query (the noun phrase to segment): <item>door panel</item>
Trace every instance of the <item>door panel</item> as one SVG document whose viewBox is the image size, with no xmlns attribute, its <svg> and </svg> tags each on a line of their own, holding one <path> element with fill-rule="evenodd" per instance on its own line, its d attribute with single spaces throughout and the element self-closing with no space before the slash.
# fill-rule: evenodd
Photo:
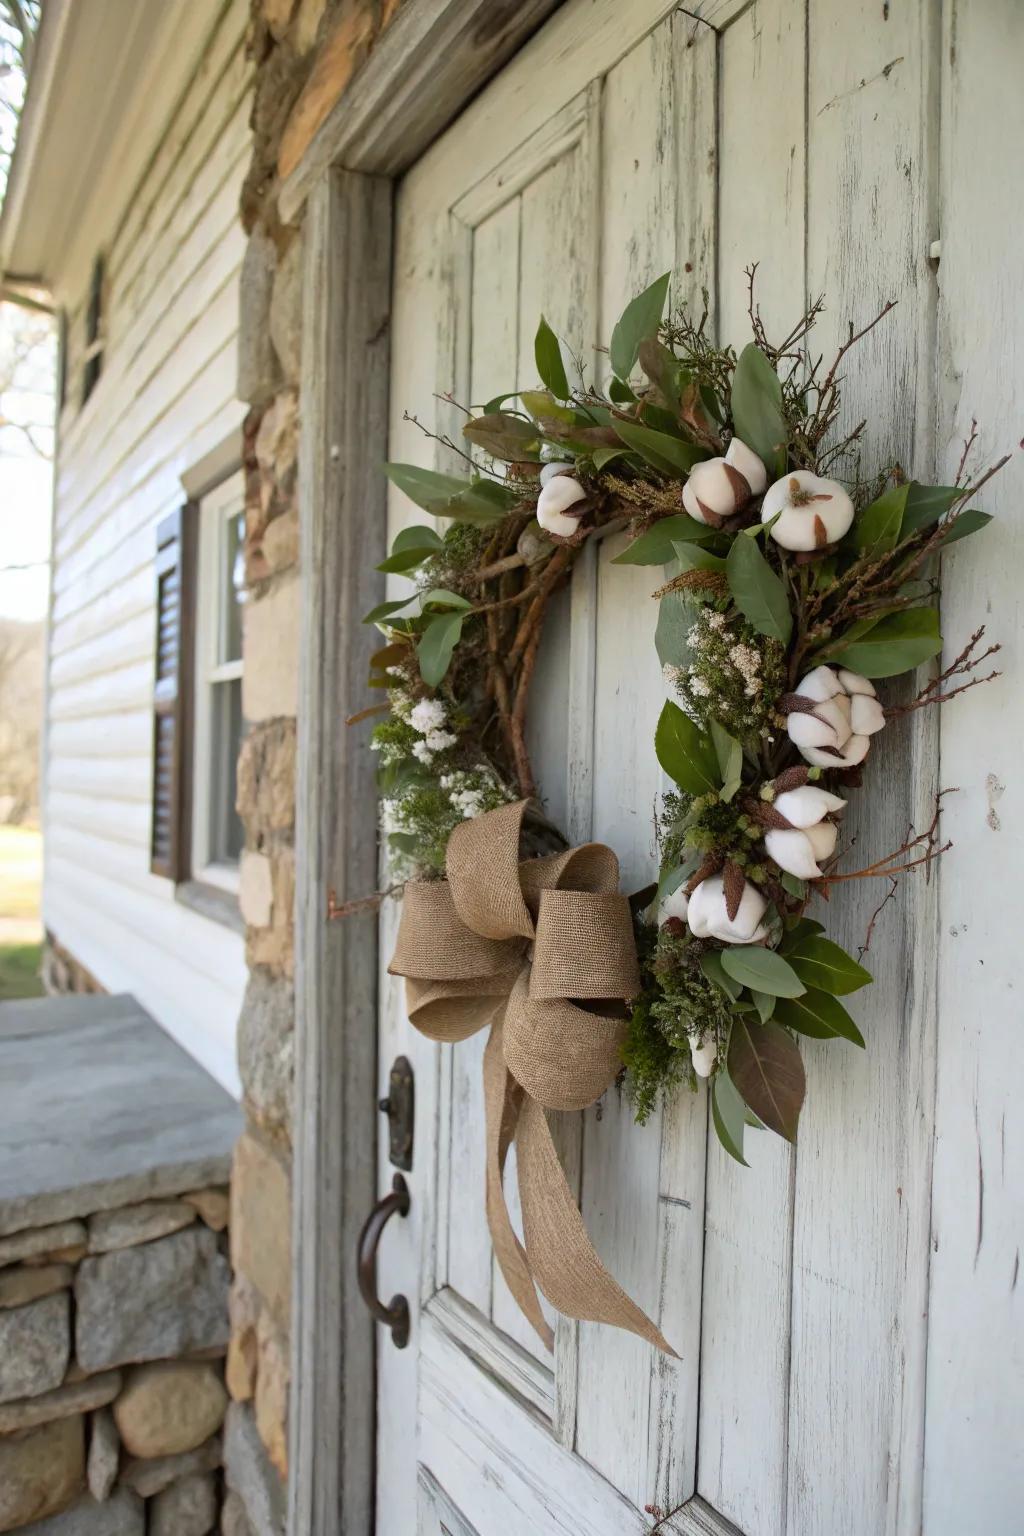
<svg viewBox="0 0 1024 1536">
<path fill-rule="evenodd" d="M 686 1095 L 640 1130 L 616 1089 L 584 1116 L 555 1116 L 563 1160 L 599 1254 L 680 1351 L 674 1362 L 625 1332 L 558 1320 L 553 1360 L 523 1321 L 493 1263 L 483 1208 L 482 1038 L 440 1050 L 409 1030 L 398 985 L 382 974 L 381 1077 L 399 1049 L 414 1059 L 418 1093 L 412 1212 L 381 1252 L 381 1291 L 404 1290 L 413 1302 L 413 1342 L 403 1355 L 380 1343 L 378 1531 L 384 1536 L 421 1532 L 596 1533 L 648 1530 L 644 1504 L 687 1505 L 671 1529 L 767 1536 L 916 1530 L 920 1459 L 930 1106 L 916 1092 L 927 1073 L 932 1026 L 909 938 L 930 910 L 909 891 L 875 958 L 865 1057 L 804 1042 L 809 1089 L 798 1151 L 752 1132 L 749 1170 L 729 1162 L 709 1131 L 705 1094 Z M 588 363 L 630 295 L 671 267 L 674 298 L 699 302 L 703 285 L 721 338 L 743 344 L 749 333 L 745 265 L 759 260 L 758 297 L 769 331 L 785 330 L 822 287 L 834 305 L 821 330 L 826 351 L 850 319 L 867 320 L 895 287 L 901 310 L 849 370 L 849 416 L 875 408 L 882 378 L 891 434 L 872 424 L 872 460 L 893 454 L 926 475 L 931 279 L 924 262 L 930 179 L 926 25 L 912 9 L 884 25 L 871 0 L 839 8 L 813 0 L 808 14 L 784 0 L 703 4 L 715 26 L 654 0 L 571 0 L 405 178 L 397 206 L 391 457 L 456 469 L 459 461 L 402 415 L 414 411 L 430 431 L 457 441 L 462 419 L 444 395 L 479 404 L 512 384 L 534 384 L 533 335 L 541 313 Z M 591 541 L 549 618 L 531 703 L 531 753 L 552 817 L 573 839 L 602 838 L 618 851 L 626 891 L 647 883 L 656 867 L 652 816 L 661 785 L 651 740 L 665 691 L 653 650 L 657 573 L 611 564 L 622 537 Z M 859 851 L 883 851 L 915 807 L 898 786 L 861 826 Z M 855 951 L 876 898 L 845 894 L 830 919 Z M 389 532 L 424 517 L 393 492 Z M 929 781 L 928 733 L 917 734 L 914 782 Z M 398 913 L 389 905 L 381 920 L 382 960 L 392 949 Z"/>
</svg>

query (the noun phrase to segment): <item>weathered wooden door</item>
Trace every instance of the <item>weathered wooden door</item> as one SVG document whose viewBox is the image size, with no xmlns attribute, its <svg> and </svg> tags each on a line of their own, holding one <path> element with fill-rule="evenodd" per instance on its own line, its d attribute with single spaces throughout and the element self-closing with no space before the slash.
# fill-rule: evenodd
<svg viewBox="0 0 1024 1536">
<path fill-rule="evenodd" d="M 931 1050 L 923 953 L 909 939 L 930 911 L 925 890 L 906 899 L 873 957 L 877 981 L 861 1014 L 868 1052 L 805 1043 L 809 1093 L 796 1152 L 767 1133 L 754 1137 L 749 1170 L 730 1164 L 708 1133 L 706 1097 L 687 1095 L 641 1130 L 615 1090 L 583 1117 L 560 1117 L 563 1154 L 598 1252 L 680 1352 L 672 1361 L 632 1336 L 599 1326 L 559 1323 L 553 1359 L 520 1319 L 491 1257 L 483 1206 L 482 1039 L 438 1049 L 408 1027 L 399 983 L 381 976 L 380 1083 L 399 1052 L 414 1061 L 417 1095 L 411 1214 L 390 1226 L 381 1249 L 381 1294 L 406 1293 L 413 1308 L 411 1345 L 400 1352 L 380 1333 L 378 1523 L 380 1535 L 606 1536 L 651 1528 L 643 1506 L 681 1507 L 669 1530 L 847 1536 L 919 1529 L 931 1125 L 919 1093 Z M 443 394 L 474 402 L 535 382 L 532 342 L 540 312 L 589 362 L 628 298 L 662 271 L 674 271 L 674 301 L 708 292 L 719 337 L 742 344 L 748 337 L 745 264 L 759 260 L 759 296 L 769 328 L 785 331 L 820 290 L 830 299 L 821 345 L 898 296 L 896 317 L 857 354 L 846 385 L 850 416 L 884 402 L 870 449 L 880 464 L 899 459 L 927 478 L 930 464 L 932 8 L 823 0 L 706 0 L 685 10 L 663 0 L 570 0 L 406 177 L 398 195 L 393 326 L 391 458 L 438 465 L 445 457 L 402 413 L 408 409 L 439 433 L 459 428 Z M 655 655 L 651 572 L 610 564 L 616 538 L 589 548 L 550 627 L 532 703 L 532 750 L 551 815 L 573 839 L 602 838 L 620 853 L 625 890 L 645 885 L 655 868 L 652 811 L 660 787 L 651 734 L 665 694 Z M 894 787 L 860 829 L 861 846 L 883 852 L 915 813 L 914 784 L 931 787 L 928 736 L 882 742 L 877 779 Z M 856 949 L 877 896 L 843 898 L 839 939 Z M 423 516 L 393 492 L 390 533 Z M 382 917 L 382 964 L 392 950 L 398 912 Z M 896 774 L 914 746 L 921 772 Z M 382 1138 L 380 1189 L 392 1175 Z"/>
</svg>

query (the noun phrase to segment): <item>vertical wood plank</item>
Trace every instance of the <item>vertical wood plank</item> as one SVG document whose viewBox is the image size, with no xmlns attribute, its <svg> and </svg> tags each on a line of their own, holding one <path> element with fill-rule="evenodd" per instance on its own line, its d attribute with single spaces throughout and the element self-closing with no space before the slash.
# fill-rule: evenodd
<svg viewBox="0 0 1024 1536">
<path fill-rule="evenodd" d="M 768 1132 L 750 1131 L 745 1142 L 749 1168 L 742 1168 L 726 1155 L 709 1125 L 698 1481 L 702 1496 L 751 1536 L 778 1536 L 785 1528 L 792 1212 L 792 1151 L 787 1144 Z M 717 279 L 719 341 L 741 347 L 751 338 L 745 266 L 758 261 L 756 292 L 769 333 L 784 334 L 801 314 L 804 301 L 804 77 L 806 41 L 804 11 L 781 0 L 758 0 L 719 37 L 719 235 Z M 753 143 L 764 145 L 764 154 L 751 155 Z"/>
<path fill-rule="evenodd" d="M 1024 1136 L 1019 1108 L 1024 1092 L 1024 1049 L 1018 979 L 1020 874 L 1024 853 L 1019 745 L 1024 735 L 1019 637 L 1024 623 L 1019 574 L 1024 567 L 1024 468 L 1020 455 L 984 492 L 984 507 L 997 518 L 983 537 L 963 544 L 945 564 L 942 609 L 947 659 L 956 655 L 978 623 L 987 622 L 991 641 L 1003 641 L 1002 679 L 957 699 L 940 718 L 942 783 L 958 785 L 943 826 L 955 845 L 940 870 L 938 1062 L 924 1477 L 924 1527 L 930 1536 L 1016 1529 L 1024 1499 L 1024 1446 L 1017 1428 L 1024 1417 L 1024 1285 L 1020 1277 Z M 980 425 L 977 465 L 993 460 L 1019 440 L 1024 406 L 1024 328 L 1017 264 L 1004 237 L 1003 210 L 1024 206 L 1024 177 L 1019 150 L 1024 132 L 1024 107 L 1017 78 L 1024 51 L 1024 11 L 1010 0 L 977 6 L 945 4 L 939 288 L 939 479 L 950 480 L 973 416 Z"/>
<path fill-rule="evenodd" d="M 378 598 L 381 582 L 373 567 L 384 551 L 385 488 L 377 463 L 387 428 L 392 183 L 344 171 L 330 171 L 318 186 L 308 209 L 303 321 L 303 411 L 300 450 L 301 563 L 304 586 L 297 778 L 296 881 L 296 1094 L 301 1106 L 293 1164 L 293 1322 L 289 1502 L 290 1529 L 364 1533 L 372 1522 L 374 1425 L 366 1404 L 374 1373 L 372 1326 L 357 1290 L 352 1259 L 357 1232 L 374 1199 L 376 1038 L 372 1028 L 376 994 L 375 920 L 371 914 L 328 926 L 325 915 L 326 891 L 332 885 L 342 901 L 374 889 L 377 865 L 375 774 L 364 727 L 348 729 L 343 720 L 362 698 L 373 637 L 358 619 Z"/>
<path fill-rule="evenodd" d="M 796 1156 L 793 1321 L 790 1411 L 789 1529 L 810 1535 L 919 1531 L 929 1192 L 934 1076 L 935 884 L 907 882 L 876 933 L 868 962 L 876 980 L 853 1007 L 867 1040 L 867 1051 L 825 1049 L 810 1041 L 803 1052 L 809 1087 Z M 819 345 L 829 354 L 851 319 L 864 323 L 892 296 L 900 306 L 852 355 L 844 384 L 846 421 L 870 420 L 865 472 L 895 461 L 927 480 L 933 471 L 934 284 L 927 258 L 934 227 L 935 7 L 922 3 L 884 9 L 862 0 L 842 8 L 812 0 L 809 7 L 808 136 L 808 291 L 827 293 L 829 305 Z M 857 838 L 855 859 L 862 864 L 901 844 L 908 824 L 926 825 L 937 771 L 933 720 L 917 718 L 888 728 L 871 753 L 869 784 L 881 790 L 852 796 L 847 836 Z M 882 893 L 865 881 L 831 905 L 829 925 L 839 943 L 856 954 Z M 910 682 L 881 689 L 889 699 Z"/>
</svg>

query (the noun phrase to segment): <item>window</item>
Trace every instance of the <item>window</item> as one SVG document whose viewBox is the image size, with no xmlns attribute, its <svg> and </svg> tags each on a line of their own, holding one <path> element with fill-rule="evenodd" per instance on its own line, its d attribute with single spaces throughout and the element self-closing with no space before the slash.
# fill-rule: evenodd
<svg viewBox="0 0 1024 1536">
<path fill-rule="evenodd" d="M 82 391 L 82 406 L 87 402 L 99 379 L 102 368 L 103 334 L 104 265 L 102 257 L 97 257 L 93 268 L 86 317 L 86 344 Z"/>
<path fill-rule="evenodd" d="M 192 766 L 191 871 L 193 880 L 237 890 L 239 860 L 244 841 L 243 827 L 236 811 L 237 761 L 245 730 L 242 714 L 242 606 L 245 598 L 244 541 L 244 476 L 239 470 L 203 497 L 199 504 L 198 565 L 195 648 L 194 728 Z"/>
</svg>

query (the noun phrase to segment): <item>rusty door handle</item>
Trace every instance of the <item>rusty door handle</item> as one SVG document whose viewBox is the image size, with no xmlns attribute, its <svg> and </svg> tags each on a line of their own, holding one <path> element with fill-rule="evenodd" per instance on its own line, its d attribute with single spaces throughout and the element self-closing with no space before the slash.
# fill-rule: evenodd
<svg viewBox="0 0 1024 1536">
<path fill-rule="evenodd" d="M 410 1322 L 408 1301 L 404 1295 L 395 1295 L 386 1306 L 378 1297 L 376 1267 L 377 1251 L 384 1228 L 393 1215 L 407 1216 L 410 1206 L 410 1194 L 406 1181 L 400 1172 L 393 1176 L 391 1193 L 381 1197 L 368 1216 L 361 1230 L 357 1245 L 357 1270 L 360 1293 L 374 1319 L 390 1328 L 392 1340 L 396 1348 L 405 1348 L 409 1340 Z"/>
</svg>

